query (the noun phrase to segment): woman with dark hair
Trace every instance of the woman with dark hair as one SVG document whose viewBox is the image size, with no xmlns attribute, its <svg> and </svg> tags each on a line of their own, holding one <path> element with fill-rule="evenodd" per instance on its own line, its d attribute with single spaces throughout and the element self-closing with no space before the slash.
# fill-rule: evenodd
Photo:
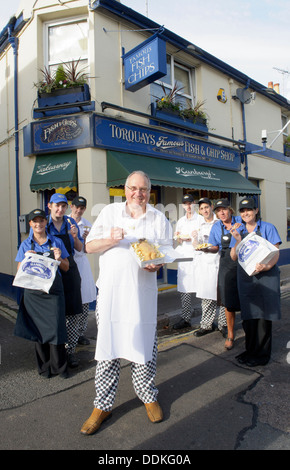
<svg viewBox="0 0 290 470">
<path fill-rule="evenodd" d="M 238 264 L 238 274 L 237 278 L 241 309 L 241 315 L 243 322 L 243 326 L 245 333 L 245 342 L 246 350 L 237 357 L 238 362 L 251 366 L 266 365 L 270 359 L 271 354 L 272 332 L 272 321 L 280 319 L 281 315 L 280 302 L 280 271 L 277 265 L 279 257 L 278 251 L 271 260 L 267 264 L 257 263 L 256 268 L 255 275 L 249 276 L 243 268 Z M 281 243 L 280 237 L 276 227 L 272 224 L 261 220 L 258 215 L 258 209 L 254 199 L 250 198 L 245 198 L 240 202 L 239 209 L 244 224 L 238 229 L 232 229 L 231 231 L 233 238 L 231 245 L 231 256 L 233 260 L 237 260 L 237 256 L 236 247 L 248 233 L 253 232 L 267 240 L 278 248 Z"/>
<path fill-rule="evenodd" d="M 224 347 L 228 350 L 232 349 L 234 341 L 235 312 L 240 310 L 240 306 L 237 285 L 237 261 L 232 261 L 230 254 L 231 230 L 235 224 L 241 222 L 241 218 L 234 216 L 234 212 L 227 199 L 219 199 L 214 206 L 214 211 L 219 221 L 213 225 L 209 237 L 209 242 L 212 246 L 207 251 L 214 252 L 220 251 L 220 262 L 218 276 L 218 285 L 217 289 L 218 297 L 218 305 L 225 307 L 225 312 L 227 323 L 227 335 Z"/>
<path fill-rule="evenodd" d="M 62 241 L 48 234 L 46 229 L 47 225 L 46 213 L 38 208 L 29 213 L 29 223 L 31 230 L 28 238 L 21 243 L 16 258 L 18 265 L 17 270 L 25 257 L 25 253 L 33 253 L 54 259 L 60 262 L 59 267 L 61 271 L 57 271 L 55 279 L 48 293 L 30 288 L 24 288 L 21 300 L 14 332 L 16 336 L 35 342 L 35 349 L 38 371 L 42 377 L 49 378 L 53 375 L 60 375 L 65 378 L 68 376 L 67 369 L 67 361 L 65 347 L 65 343 L 67 339 L 65 319 L 65 300 L 61 273 L 68 271 L 69 268 L 68 253 Z"/>
</svg>

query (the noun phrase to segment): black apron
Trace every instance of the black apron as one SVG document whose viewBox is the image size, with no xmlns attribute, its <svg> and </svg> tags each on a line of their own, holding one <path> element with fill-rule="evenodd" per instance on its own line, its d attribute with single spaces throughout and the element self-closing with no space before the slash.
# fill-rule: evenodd
<svg viewBox="0 0 290 470">
<path fill-rule="evenodd" d="M 240 310 L 240 305 L 238 292 L 237 279 L 237 261 L 233 261 L 230 255 L 230 244 L 232 235 L 229 233 L 224 234 L 224 228 L 222 224 L 222 230 L 221 243 L 222 247 L 220 257 L 220 261 L 218 277 L 218 286 L 217 299 L 218 305 L 224 306 L 228 310 L 234 312 Z"/>
<path fill-rule="evenodd" d="M 71 244 L 67 228 L 66 226 L 66 233 L 62 235 L 60 234 L 54 234 L 54 236 L 59 238 L 64 242 L 65 247 L 69 254 L 68 261 L 69 259 L 69 270 L 66 272 L 62 271 L 62 277 L 64 290 L 65 300 L 65 308 L 66 316 L 80 314 L 82 313 L 81 283 L 81 279 L 77 265 L 73 257 Z"/>
<path fill-rule="evenodd" d="M 54 281 L 48 294 L 38 290 L 28 289 L 24 289 L 20 302 L 17 318 L 14 331 L 15 335 L 31 341 L 38 342 L 43 344 L 48 343 L 56 345 L 63 344 L 67 341 L 65 314 L 65 302 L 62 278 L 58 270 Z M 53 251 L 49 250 L 49 257 L 54 259 Z M 31 248 L 34 252 L 34 243 L 32 240 Z M 43 255 L 44 253 L 38 251 L 37 255 Z M 49 248 L 51 248 L 51 243 L 49 239 Z"/>
<path fill-rule="evenodd" d="M 272 321 L 281 319 L 280 290 L 280 270 L 276 264 L 268 271 L 262 272 L 253 276 L 249 276 L 239 264 L 237 274 L 238 278 L 238 287 L 241 306 L 241 316 L 242 320 L 261 319 Z M 262 236 L 259 227 L 255 234 Z M 249 233 L 241 233 L 242 239 Z"/>
</svg>

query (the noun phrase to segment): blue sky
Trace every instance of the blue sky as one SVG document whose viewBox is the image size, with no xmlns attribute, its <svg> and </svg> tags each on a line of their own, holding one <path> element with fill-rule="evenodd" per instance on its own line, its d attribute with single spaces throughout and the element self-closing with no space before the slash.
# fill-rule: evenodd
<svg viewBox="0 0 290 470">
<path fill-rule="evenodd" d="M 290 100 L 290 74 L 283 73 L 276 70 L 273 67 L 290 72 L 290 29 L 289 25 L 290 11 L 290 0 L 284 0 L 230 0 L 201 0 L 122 0 L 122 3 L 137 11 L 153 20 L 219 58 L 265 86 L 271 81 L 275 83 L 280 83 L 280 92 Z M 1 0 L 0 31 L 6 25 L 11 15 L 15 13 L 19 4 L 19 0 Z"/>
</svg>

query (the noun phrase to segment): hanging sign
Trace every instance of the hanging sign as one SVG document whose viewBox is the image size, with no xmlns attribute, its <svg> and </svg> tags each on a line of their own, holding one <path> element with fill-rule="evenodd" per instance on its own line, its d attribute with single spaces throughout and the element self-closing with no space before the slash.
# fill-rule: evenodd
<svg viewBox="0 0 290 470">
<path fill-rule="evenodd" d="M 123 55 L 125 76 L 125 89 L 134 92 L 145 86 L 166 75 L 167 71 L 166 54 L 166 42 L 155 35 L 154 39 L 150 38 L 127 53 Z"/>
</svg>

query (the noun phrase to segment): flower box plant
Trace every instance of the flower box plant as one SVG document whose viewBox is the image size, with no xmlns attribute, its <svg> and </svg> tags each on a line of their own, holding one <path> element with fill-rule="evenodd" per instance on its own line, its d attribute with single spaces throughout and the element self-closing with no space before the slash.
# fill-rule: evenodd
<svg viewBox="0 0 290 470">
<path fill-rule="evenodd" d="M 164 94 L 162 97 L 158 97 L 155 102 L 152 103 L 152 115 L 177 126 L 184 127 L 190 130 L 196 131 L 200 130 L 207 131 L 207 117 L 202 108 L 205 102 L 199 102 L 193 107 L 190 106 L 186 108 L 183 105 L 178 99 L 178 93 L 183 89 L 178 87 L 176 83 L 173 88 L 168 93 L 163 84 L 162 87 Z"/>
<path fill-rule="evenodd" d="M 38 91 L 38 103 L 39 107 L 62 105 L 67 103 L 84 102 L 90 100 L 90 94 L 89 87 L 87 83 L 88 79 L 88 74 L 82 70 L 78 70 L 79 60 L 75 61 L 71 61 L 71 62 L 59 65 L 55 73 L 51 73 L 46 67 L 41 70 L 43 76 L 42 80 L 35 85 Z"/>
<path fill-rule="evenodd" d="M 289 134 L 286 140 L 285 145 L 285 155 L 288 157 L 290 157 L 290 134 Z"/>
</svg>

